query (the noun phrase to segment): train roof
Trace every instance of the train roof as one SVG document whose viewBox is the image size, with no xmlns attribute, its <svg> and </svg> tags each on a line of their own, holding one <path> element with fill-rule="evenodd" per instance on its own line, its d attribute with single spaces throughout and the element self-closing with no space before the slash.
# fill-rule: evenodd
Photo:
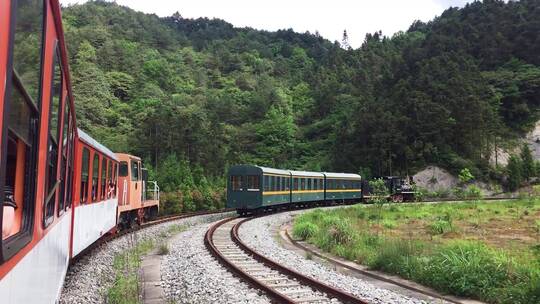
<svg viewBox="0 0 540 304">
<path fill-rule="evenodd" d="M 290 171 L 286 170 L 270 168 L 266 167 L 254 166 L 261 169 L 263 173 L 275 174 L 284 175 L 290 175 Z"/>
<path fill-rule="evenodd" d="M 319 172 L 303 171 L 290 171 L 293 176 L 313 177 L 318 177 L 323 178 L 324 176 L 323 174 Z"/>
<path fill-rule="evenodd" d="M 78 133 L 79 139 L 97 150 L 104 154 L 108 157 L 116 161 L 118 161 L 118 159 L 115 154 L 109 149 L 94 139 L 89 135 L 85 132 L 79 128 L 77 129 Z"/>
<path fill-rule="evenodd" d="M 324 175 L 328 178 L 344 178 L 357 179 L 361 179 L 361 176 L 357 174 L 345 173 L 340 173 L 324 172 Z"/>
</svg>

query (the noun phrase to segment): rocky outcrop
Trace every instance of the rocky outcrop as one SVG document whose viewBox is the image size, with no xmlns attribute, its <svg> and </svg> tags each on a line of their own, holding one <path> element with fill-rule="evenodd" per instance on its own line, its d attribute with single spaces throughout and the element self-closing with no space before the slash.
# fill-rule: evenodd
<svg viewBox="0 0 540 304">
<path fill-rule="evenodd" d="M 457 177 L 454 176 L 447 171 L 439 167 L 435 166 L 429 166 L 421 171 L 420 171 L 413 176 L 413 180 L 417 186 L 430 191 L 436 191 L 450 189 L 456 187 L 459 181 Z"/>
</svg>

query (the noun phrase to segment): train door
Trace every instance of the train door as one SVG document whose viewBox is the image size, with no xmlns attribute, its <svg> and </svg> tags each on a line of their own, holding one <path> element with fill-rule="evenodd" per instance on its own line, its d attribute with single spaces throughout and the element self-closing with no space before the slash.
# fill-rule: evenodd
<svg viewBox="0 0 540 304">
<path fill-rule="evenodd" d="M 142 195 L 142 178 L 141 165 L 141 161 L 136 159 L 130 159 L 130 171 L 131 175 L 130 196 L 130 204 L 134 207 L 140 207 L 142 200 L 141 201 Z"/>
<path fill-rule="evenodd" d="M 142 192 L 141 198 L 142 202 L 146 201 L 147 199 L 146 191 L 147 187 L 148 179 L 148 170 L 144 168 L 142 168 L 142 189 L 141 194 Z"/>
</svg>

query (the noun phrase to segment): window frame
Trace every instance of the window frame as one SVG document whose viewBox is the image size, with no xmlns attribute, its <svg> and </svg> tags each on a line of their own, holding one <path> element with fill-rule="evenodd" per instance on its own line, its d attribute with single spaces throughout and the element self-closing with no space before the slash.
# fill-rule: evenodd
<svg viewBox="0 0 540 304">
<path fill-rule="evenodd" d="M 84 146 L 82 147 L 81 158 L 81 173 L 80 175 L 81 177 L 79 185 L 80 189 L 80 194 L 79 201 L 80 199 L 80 204 L 86 204 L 88 203 L 88 199 L 90 180 L 90 165 L 91 155 L 90 150 L 88 147 Z M 86 171 L 87 169 L 86 176 L 86 183 L 84 187 L 82 186 L 84 169 L 85 164 L 84 159 L 85 152 L 87 152 Z"/>
<path fill-rule="evenodd" d="M 105 157 L 102 157 L 100 172 L 100 196 L 101 200 L 103 200 L 107 199 L 107 180 L 108 182 L 107 176 L 109 160 Z"/>
<path fill-rule="evenodd" d="M 58 39 L 54 39 L 53 56 L 51 74 L 49 110 L 49 114 L 47 118 L 48 122 L 47 139 L 47 155 L 46 159 L 45 192 L 44 201 L 42 207 L 42 222 L 43 228 L 46 228 L 54 222 L 54 219 L 60 215 L 59 204 L 60 191 L 62 182 L 59 178 L 59 173 L 61 173 L 60 163 L 59 161 L 62 157 L 62 146 L 61 141 L 63 122 L 63 111 L 64 93 L 63 89 L 64 81 L 64 73 L 62 65 Z M 53 105 L 58 96 L 58 112 L 56 131 L 56 159 L 54 165 L 54 184 L 51 189 L 50 181 L 49 168 L 51 162 L 49 149 L 50 149 L 52 142 L 51 136 L 53 111 L 54 109 Z M 57 68 L 60 73 L 59 96 L 54 95 L 54 83 L 56 76 Z M 48 206 L 51 200 L 53 205 L 51 214 L 48 214 Z"/>
<path fill-rule="evenodd" d="M 129 166 L 130 166 L 128 162 L 126 161 L 120 161 L 118 167 L 118 176 L 121 177 L 126 177 L 131 178 L 130 175 L 129 170 L 130 170 Z M 127 170 L 125 175 L 121 175 L 122 173 L 121 169 L 124 165 Z"/>
<path fill-rule="evenodd" d="M 230 185 L 231 191 L 236 192 L 242 192 L 243 190 L 243 175 L 230 175 Z M 237 186 L 239 187 L 236 187 Z"/>
<path fill-rule="evenodd" d="M 269 191 L 269 180 L 270 180 L 268 175 L 263 175 L 263 191 Z"/>
<path fill-rule="evenodd" d="M 247 175 L 247 191 L 252 192 L 257 192 L 261 191 L 260 179 L 260 175 Z"/>
<path fill-rule="evenodd" d="M 8 133 L 8 125 L 10 109 L 10 103 L 6 102 L 7 100 L 11 101 L 12 93 L 16 86 L 22 95 L 25 102 L 30 104 L 31 110 L 38 110 L 33 114 L 37 114 L 33 123 L 35 124 L 31 146 L 26 156 L 26 160 L 25 164 L 30 168 L 25 173 L 24 184 L 29 188 L 24 190 L 23 203 L 23 210 L 27 210 L 28 214 L 23 214 L 23 221 L 20 231 L 4 240 L 0 237 L 0 265 L 12 257 L 29 243 L 33 239 L 34 221 L 36 214 L 36 206 L 35 202 L 36 194 L 36 179 L 38 163 L 39 140 L 41 133 L 40 122 L 41 124 L 41 107 L 43 75 L 43 60 L 45 53 L 45 39 L 47 24 L 48 1 L 43 1 L 41 29 L 41 39 L 39 43 L 40 51 L 38 74 L 38 100 L 34 100 L 25 89 L 14 68 L 14 55 L 15 33 L 17 13 L 17 6 L 15 1 L 11 1 L 9 16 L 8 58 L 6 66 L 6 74 L 5 89 L 3 101 L 3 116 L 1 129 L 0 150 L 1 155 L 7 155 Z M 6 175 L 7 163 L 5 157 L 0 157 L 0 197 L 4 197 L 4 190 Z M 0 208 L 0 227 L 2 226 L 3 208 Z"/>
<path fill-rule="evenodd" d="M 91 202 L 95 202 L 99 201 L 99 171 L 101 160 L 101 158 L 98 152 L 94 151 L 92 151 L 92 167 L 91 189 L 90 193 L 91 197 Z M 96 159 L 97 161 L 97 169 L 96 166 Z M 95 186 L 96 190 L 94 191 L 94 186 Z M 96 181 L 94 185 L 94 179 Z"/>
<path fill-rule="evenodd" d="M 132 159 L 131 159 L 129 163 L 130 169 L 130 179 L 132 182 L 136 182 L 140 180 L 140 165 L 139 161 Z M 135 164 L 136 168 L 134 166 Z M 135 174 L 134 172 L 135 170 Z M 136 177 L 135 175 L 136 173 Z"/>
<path fill-rule="evenodd" d="M 68 149 L 67 154 L 67 158 L 65 178 L 66 189 L 64 194 L 65 196 L 64 209 L 65 211 L 69 210 L 72 206 L 73 198 L 73 191 L 75 171 L 74 169 L 75 149 L 75 138 L 72 107 L 71 106 L 71 99 L 68 94 L 66 97 L 64 111 L 67 111 L 68 124 L 67 145 Z"/>
</svg>

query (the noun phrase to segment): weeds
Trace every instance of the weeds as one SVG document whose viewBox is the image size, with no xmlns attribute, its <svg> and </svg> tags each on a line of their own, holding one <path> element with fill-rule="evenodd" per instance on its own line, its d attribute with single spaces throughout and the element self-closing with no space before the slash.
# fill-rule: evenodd
<svg viewBox="0 0 540 304">
<path fill-rule="evenodd" d="M 166 255 L 170 252 L 169 247 L 167 242 L 163 242 L 159 244 L 158 249 L 158 255 Z"/>
<path fill-rule="evenodd" d="M 120 254 L 116 255 L 113 262 L 113 266 L 115 273 L 115 281 L 112 287 L 109 288 L 107 295 L 108 303 L 115 304 L 126 304 L 139 303 L 139 274 L 140 260 L 142 256 L 152 249 L 154 245 L 152 241 L 145 241 L 133 245 L 132 248 Z"/>
<path fill-rule="evenodd" d="M 318 228 L 315 224 L 305 221 L 307 222 L 301 222 L 294 226 L 293 229 L 293 235 L 298 238 L 305 240 L 308 239 L 317 233 Z"/>
<path fill-rule="evenodd" d="M 532 204 L 524 201 L 486 204 L 477 201 L 447 205 L 421 205 L 359 206 L 338 210 L 308 212 L 296 218 L 293 230 L 294 234 L 331 253 L 366 265 L 371 268 L 398 275 L 428 285 L 441 291 L 494 303 L 540 303 L 540 243 L 536 242 L 523 247 L 510 246 L 514 251 L 492 247 L 480 241 L 462 240 L 454 240 L 458 237 L 476 236 L 470 228 L 480 229 L 484 232 L 488 231 L 488 219 L 515 223 L 516 214 L 521 214 L 527 222 L 527 229 L 540 236 L 540 220 L 530 220 L 539 202 Z M 430 239 L 419 235 L 419 231 L 413 227 L 423 225 L 427 235 L 445 235 L 445 238 Z M 379 234 L 381 227 L 392 233 Z M 459 230 L 461 234 L 447 234 Z M 529 213 L 525 215 L 524 206 Z M 306 259 L 311 259 L 306 253 Z"/>
</svg>

